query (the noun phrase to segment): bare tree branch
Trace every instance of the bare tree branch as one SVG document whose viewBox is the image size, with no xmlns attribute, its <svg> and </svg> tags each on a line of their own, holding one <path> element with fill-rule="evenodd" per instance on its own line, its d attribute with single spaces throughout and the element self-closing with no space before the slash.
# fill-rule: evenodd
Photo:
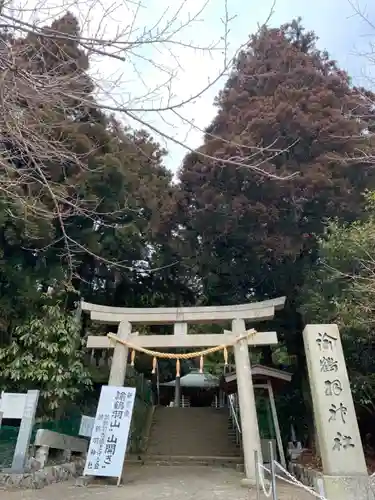
<svg viewBox="0 0 375 500">
<path fill-rule="evenodd" d="M 50 245 L 63 243 L 65 259 L 73 273 L 75 252 L 85 252 L 106 264 L 134 270 L 134 266 L 109 260 L 93 252 L 72 237 L 67 229 L 73 218 L 79 216 L 93 224 L 106 224 L 105 217 L 111 216 L 110 228 L 121 224 L 122 214 L 132 209 L 126 203 L 109 214 L 100 210 L 100 200 L 83 200 L 74 183 L 80 176 L 93 173 L 88 161 L 102 145 L 92 143 L 81 153 L 71 146 L 76 132 L 73 118 L 83 112 L 88 116 L 98 110 L 113 113 L 126 123 L 133 123 L 152 132 L 157 139 L 169 141 L 222 167 L 227 165 L 243 168 L 273 180 L 288 179 L 294 176 L 280 177 L 267 171 L 267 162 L 285 151 L 274 148 L 275 143 L 259 145 L 244 156 L 221 159 L 205 154 L 200 148 L 196 150 L 174 136 L 153 121 L 152 114 L 164 124 L 168 124 L 168 113 L 199 132 L 204 133 L 183 113 L 186 106 L 195 103 L 230 73 L 239 52 L 246 46 L 247 42 L 232 51 L 230 45 L 230 26 L 235 17 L 227 0 L 222 0 L 220 8 L 215 4 L 221 33 L 215 40 L 207 41 L 204 17 L 212 5 L 210 0 L 201 1 L 192 13 L 188 0 L 167 4 L 160 0 L 161 13 L 150 17 L 148 13 L 151 9 L 139 0 L 122 0 L 109 4 L 100 1 L 68 0 L 54 4 L 52 0 L 20 0 L 10 0 L 0 5 L 0 25 L 3 35 L 0 39 L 0 104 L 1 108 L 0 167 L 0 192 L 11 202 L 7 208 L 9 215 L 15 219 L 39 218 L 59 226 L 62 235 L 43 245 L 46 250 Z M 222 61 L 219 69 L 202 88 L 185 97 L 177 96 L 174 88 L 184 70 L 183 57 L 187 54 L 205 54 L 210 57 L 220 53 Z M 92 64 L 89 72 L 82 71 L 70 53 L 70 46 L 80 46 L 83 61 L 88 58 Z M 75 173 L 61 182 L 50 173 L 52 164 L 68 166 Z M 80 26 L 60 29 L 55 21 L 70 12 L 77 17 Z M 110 75 L 113 64 L 120 68 L 120 73 Z M 234 148 L 251 149 L 232 142 Z M 197 43 L 198 34 L 203 34 L 203 43 Z M 138 95 L 134 96 L 128 89 L 137 88 Z M 100 68 L 106 66 L 106 75 L 100 74 Z M 273 16 L 274 3 L 266 22 Z M 231 141 L 214 136 L 226 143 Z"/>
</svg>

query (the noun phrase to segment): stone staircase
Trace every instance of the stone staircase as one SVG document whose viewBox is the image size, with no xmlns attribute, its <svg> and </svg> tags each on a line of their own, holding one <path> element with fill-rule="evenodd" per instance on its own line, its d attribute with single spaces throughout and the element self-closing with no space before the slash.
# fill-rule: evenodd
<svg viewBox="0 0 375 500">
<path fill-rule="evenodd" d="M 174 407 L 159 407 L 156 408 L 149 438 L 145 461 L 169 464 L 176 464 L 181 463 L 194 465 L 199 464 L 212 465 L 216 464 L 225 465 L 238 465 L 243 464 L 242 451 L 235 441 L 235 435 L 230 424 L 228 410 L 208 407 L 201 408 L 191 407 L 186 408 Z"/>
</svg>

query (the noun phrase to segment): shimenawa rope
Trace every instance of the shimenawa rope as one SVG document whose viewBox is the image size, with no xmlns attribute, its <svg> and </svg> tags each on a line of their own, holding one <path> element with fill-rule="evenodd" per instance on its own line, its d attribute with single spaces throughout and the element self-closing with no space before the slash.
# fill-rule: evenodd
<svg viewBox="0 0 375 500">
<path fill-rule="evenodd" d="M 110 333 L 106 334 L 109 339 L 122 344 L 132 350 L 131 355 L 131 365 L 134 366 L 135 356 L 136 351 L 146 354 L 153 357 L 153 366 L 152 373 L 155 373 L 158 358 L 163 359 L 176 359 L 176 376 L 180 376 L 180 360 L 185 360 L 200 357 L 200 372 L 203 373 L 203 358 L 204 356 L 223 350 L 224 362 L 226 366 L 228 363 L 228 347 L 230 347 L 241 340 L 252 337 L 257 333 L 255 329 L 251 329 L 245 334 L 238 337 L 230 344 L 223 344 L 195 352 L 187 353 L 172 353 L 155 351 L 139 346 L 120 338 L 114 334 Z"/>
</svg>

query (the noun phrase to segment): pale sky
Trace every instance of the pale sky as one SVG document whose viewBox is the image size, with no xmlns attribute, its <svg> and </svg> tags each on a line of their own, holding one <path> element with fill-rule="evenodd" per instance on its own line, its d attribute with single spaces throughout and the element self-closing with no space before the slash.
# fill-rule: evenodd
<svg viewBox="0 0 375 500">
<path fill-rule="evenodd" d="M 102 84 L 102 102 L 110 106 L 121 106 L 127 109 L 135 109 L 134 116 L 150 125 L 149 132 L 170 151 L 165 163 L 175 173 L 188 149 L 201 145 L 203 129 L 208 126 L 215 115 L 215 109 L 212 104 L 215 97 L 227 78 L 223 78 L 192 102 L 172 111 L 143 111 L 179 104 L 199 93 L 222 72 L 224 65 L 223 38 L 225 34 L 225 17 L 231 18 L 226 38 L 227 56 L 229 60 L 250 35 L 268 18 L 274 0 L 166 0 L 11 0 L 14 8 L 23 7 L 30 2 L 40 2 L 32 17 L 34 22 L 43 21 L 52 6 L 60 13 L 68 8 L 78 14 L 86 35 L 92 36 L 99 30 L 101 36 L 112 39 L 122 30 L 121 42 L 132 41 L 140 38 L 153 39 L 169 25 L 162 37 L 168 39 L 164 45 L 148 43 L 142 44 L 131 52 L 127 51 L 125 62 L 104 57 L 95 57 L 91 62 L 92 72 L 96 81 Z M 375 40 L 375 31 L 355 14 L 349 0 L 316 0 L 312 2 L 297 0 L 276 0 L 274 12 L 269 22 L 269 26 L 277 26 L 301 15 L 305 28 L 314 30 L 320 38 L 319 48 L 327 50 L 353 78 L 355 82 L 370 85 L 366 77 L 372 72 L 368 62 L 358 53 L 368 52 L 371 40 Z M 375 23 L 375 4 L 366 7 L 366 0 L 352 0 L 366 10 L 369 18 Z M 217 50 L 205 51 L 190 48 L 191 44 L 206 48 L 218 41 Z M 139 127 L 141 123 L 129 121 L 129 117 L 121 114 L 125 122 Z M 182 145 L 165 138 L 165 134 L 174 138 Z M 151 30 L 153 35 L 146 35 Z"/>
<path fill-rule="evenodd" d="M 315 30 L 320 39 L 319 45 L 320 49 L 327 49 L 333 58 L 337 59 L 342 67 L 348 70 L 355 81 L 367 84 L 366 77 L 369 73 L 368 61 L 358 54 L 369 50 L 371 39 L 375 40 L 375 33 L 371 33 L 371 28 L 355 14 L 348 0 L 315 0 L 311 2 L 296 0 L 277 0 L 269 25 L 277 26 L 301 15 L 305 28 Z M 177 110 L 184 119 L 194 122 L 194 127 L 170 111 L 141 113 L 135 113 L 162 133 L 151 131 L 167 148 L 169 153 L 166 163 L 175 172 L 187 151 L 184 147 L 163 138 L 161 134 L 168 134 L 189 147 L 194 148 L 200 145 L 202 138 L 201 130 L 208 126 L 216 112 L 212 104 L 219 89 L 223 87 L 226 78 L 224 78 L 193 102 Z M 223 51 L 203 54 L 191 49 L 186 49 L 176 46 L 169 46 L 172 56 L 164 50 L 161 54 L 154 50 L 152 55 L 158 64 L 176 70 L 176 75 L 171 82 L 171 88 L 174 95 L 173 103 L 184 101 L 204 88 L 209 80 L 215 79 L 223 67 Z M 268 18 L 273 0 L 228 0 L 229 17 L 237 16 L 229 23 L 230 31 L 228 37 L 230 55 L 234 54 L 238 47 L 245 43 L 250 33 L 256 31 L 258 23 L 262 23 Z M 225 13 L 225 5 L 223 0 L 210 0 L 199 17 L 201 20 L 193 23 L 173 38 L 205 47 L 223 36 L 223 20 Z M 138 25 L 151 25 L 168 6 L 171 12 L 177 8 L 177 0 L 147 0 L 148 7 L 137 20 Z M 166 77 L 161 70 L 139 60 L 136 64 L 136 70 L 151 89 L 159 82 L 165 81 Z M 187 0 L 177 19 L 184 21 L 189 14 L 192 18 L 203 4 L 203 0 Z M 142 95 L 140 77 L 136 75 L 133 83 L 125 85 L 132 98 Z M 151 102 L 147 99 L 138 103 L 138 107 L 160 107 L 160 98 Z M 366 7 L 369 18 L 375 21 L 375 4 L 372 8 Z M 163 95 L 165 104 L 168 92 L 165 86 L 158 95 Z M 118 102 L 124 102 L 128 99 L 123 94 L 118 97 Z M 106 72 L 106 65 L 103 61 L 101 68 Z M 121 94 L 122 84 L 115 90 Z M 366 8 L 364 1 L 360 4 L 362 9 Z"/>
</svg>

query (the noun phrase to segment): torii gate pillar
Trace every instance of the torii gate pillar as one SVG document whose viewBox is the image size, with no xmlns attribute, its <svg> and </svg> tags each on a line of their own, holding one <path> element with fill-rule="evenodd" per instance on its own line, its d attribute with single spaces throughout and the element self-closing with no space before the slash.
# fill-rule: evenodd
<svg viewBox="0 0 375 500">
<path fill-rule="evenodd" d="M 260 463 L 262 463 L 261 446 L 254 392 L 248 346 L 248 342 L 246 337 L 234 344 L 234 350 L 236 369 L 238 397 L 239 401 L 242 439 L 246 479 L 243 482 L 247 485 L 255 485 L 256 471 L 257 464 L 255 462 L 255 450 L 257 450 Z M 235 337 L 242 337 L 246 332 L 245 321 L 241 319 L 236 319 L 232 321 L 232 331 Z"/>
<path fill-rule="evenodd" d="M 112 361 L 109 378 L 108 385 L 115 386 L 124 386 L 126 374 L 128 355 L 128 347 L 118 342 L 117 342 L 115 346 Z M 131 323 L 127 321 L 120 321 L 118 328 L 118 332 L 117 334 L 120 339 L 126 341 L 131 333 Z"/>
</svg>

